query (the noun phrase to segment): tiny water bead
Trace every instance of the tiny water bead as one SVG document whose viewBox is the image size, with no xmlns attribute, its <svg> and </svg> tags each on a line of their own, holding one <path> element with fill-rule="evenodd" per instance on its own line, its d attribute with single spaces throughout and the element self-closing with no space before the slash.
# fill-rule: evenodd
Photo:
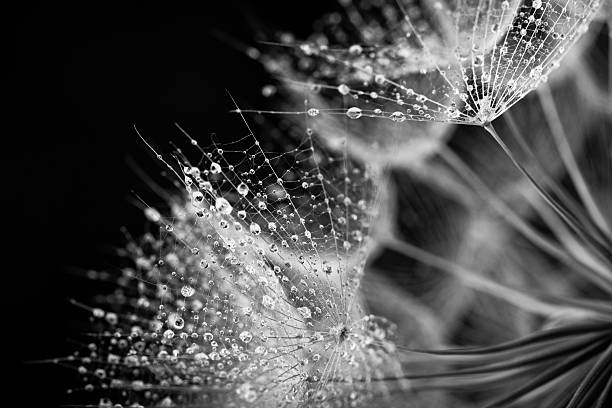
<svg viewBox="0 0 612 408">
<path fill-rule="evenodd" d="M 338 92 L 342 95 L 348 95 L 350 92 L 350 88 L 345 84 L 340 84 L 337 88 Z"/>
<path fill-rule="evenodd" d="M 319 115 L 320 113 L 319 109 L 313 108 L 309 108 L 307 111 L 308 116 L 313 117 L 315 117 Z"/>
<path fill-rule="evenodd" d="M 184 319 L 179 315 L 177 314 L 171 314 L 168 318 L 168 325 L 173 328 L 176 329 L 181 329 L 184 327 L 185 323 Z"/>
<path fill-rule="evenodd" d="M 255 235 L 259 235 L 261 232 L 261 227 L 256 223 L 251 223 L 249 227 L 250 232 Z"/>
<path fill-rule="evenodd" d="M 301 307 L 297 308 L 297 310 L 303 318 L 308 319 L 312 317 L 312 315 L 311 310 L 307 307 L 303 306 L 305 307 Z"/>
<path fill-rule="evenodd" d="M 240 183 L 237 187 L 237 189 L 238 193 L 242 196 L 246 196 L 247 195 L 249 191 L 249 187 L 244 183 Z"/>
<path fill-rule="evenodd" d="M 349 118 L 354 119 L 359 119 L 362 115 L 362 111 L 360 108 L 356 107 L 352 107 L 347 110 L 346 114 Z"/>
<path fill-rule="evenodd" d="M 240 333 L 239 337 L 241 341 L 245 343 L 249 343 L 253 338 L 253 335 L 248 331 L 244 331 Z"/>
<path fill-rule="evenodd" d="M 216 210 L 223 214 L 227 215 L 231 214 L 231 213 L 233 209 L 232 205 L 226 199 L 222 197 L 218 197 L 220 198 L 217 198 L 215 204 Z"/>
<path fill-rule="evenodd" d="M 272 309 L 274 309 L 276 302 L 273 298 L 268 295 L 263 295 L 262 300 L 262 305 L 267 308 Z"/>
<path fill-rule="evenodd" d="M 181 294 L 185 297 L 190 297 L 194 295 L 195 294 L 195 290 L 192 286 L 188 285 L 184 285 L 181 289 Z"/>
<path fill-rule="evenodd" d="M 404 113 L 397 111 L 395 112 L 393 112 L 390 116 L 390 118 L 392 121 L 400 123 L 405 121 L 406 119 L 406 117 Z"/>
<path fill-rule="evenodd" d="M 221 166 L 217 163 L 212 162 L 210 166 L 210 170 L 211 174 L 218 174 L 222 172 Z"/>
</svg>

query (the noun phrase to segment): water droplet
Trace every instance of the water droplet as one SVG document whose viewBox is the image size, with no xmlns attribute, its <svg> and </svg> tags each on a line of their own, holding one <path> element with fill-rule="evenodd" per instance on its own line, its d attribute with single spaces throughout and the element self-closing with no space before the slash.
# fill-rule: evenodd
<svg viewBox="0 0 612 408">
<path fill-rule="evenodd" d="M 256 223 L 251 223 L 250 227 L 249 228 L 250 232 L 255 235 L 259 235 L 261 232 L 261 227 Z"/>
<path fill-rule="evenodd" d="M 265 307 L 272 309 L 274 309 L 276 301 L 267 295 L 263 295 L 262 300 L 262 305 Z"/>
<path fill-rule="evenodd" d="M 187 285 L 184 285 L 181 289 L 181 294 L 185 297 L 190 297 L 195 293 L 195 289 L 191 286 Z"/>
<path fill-rule="evenodd" d="M 347 110 L 346 114 L 349 118 L 354 119 L 359 119 L 362 115 L 362 111 L 360 108 L 356 107 L 352 107 Z"/>
<path fill-rule="evenodd" d="M 245 196 L 247 195 L 249 191 L 249 187 L 244 183 L 240 183 L 237 187 L 237 190 L 240 195 Z"/>
<path fill-rule="evenodd" d="M 308 116 L 312 117 L 316 117 L 320 113 L 319 109 L 313 108 L 311 108 L 307 110 L 307 112 Z"/>
<path fill-rule="evenodd" d="M 244 342 L 245 343 L 249 343 L 252 339 L 253 338 L 252 334 L 248 331 L 242 331 L 239 336 L 240 340 Z"/>
<path fill-rule="evenodd" d="M 185 323 L 183 318 L 179 315 L 175 313 L 172 313 L 168 318 L 168 325 L 175 329 L 179 329 L 179 330 L 183 328 Z"/>
<path fill-rule="evenodd" d="M 308 319 L 312 317 L 311 310 L 307 307 L 298 307 L 297 310 L 303 318 Z"/>
<path fill-rule="evenodd" d="M 396 122 L 400 123 L 405 121 L 406 120 L 406 116 L 402 112 L 398 111 L 391 113 L 390 119 Z"/>
<path fill-rule="evenodd" d="M 210 172 L 213 174 L 217 174 L 221 172 L 221 167 L 218 163 L 212 162 L 210 168 Z"/>
<path fill-rule="evenodd" d="M 342 95 L 346 95 L 350 93 L 350 89 L 346 84 L 342 84 L 337 87 L 338 92 Z"/>
<path fill-rule="evenodd" d="M 223 214 L 228 215 L 232 212 L 232 207 L 230 203 L 224 198 L 220 197 L 216 199 L 215 206 L 217 210 L 218 211 Z"/>
<path fill-rule="evenodd" d="M 359 55 L 363 52 L 363 48 L 358 44 L 353 44 L 355 45 L 350 46 L 348 51 L 349 51 L 350 54 L 355 55 Z"/>
<path fill-rule="evenodd" d="M 277 90 L 277 88 L 273 85 L 265 85 L 262 89 L 261 91 L 263 96 L 265 97 L 269 97 L 275 94 Z"/>
<path fill-rule="evenodd" d="M 542 73 L 543 68 L 541 66 L 537 66 L 531 70 L 529 75 L 531 79 L 532 79 L 536 80 L 540 78 Z"/>
</svg>

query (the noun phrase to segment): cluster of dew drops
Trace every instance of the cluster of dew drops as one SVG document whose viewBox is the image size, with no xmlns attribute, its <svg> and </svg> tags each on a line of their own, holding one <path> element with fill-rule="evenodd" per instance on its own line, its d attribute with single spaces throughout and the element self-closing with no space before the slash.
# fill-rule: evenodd
<svg viewBox="0 0 612 408">
<path fill-rule="evenodd" d="M 475 25 L 471 33 L 454 32 L 457 44 L 445 51 L 447 62 L 439 61 L 439 51 L 429 49 L 426 38 L 440 35 L 419 12 L 409 15 L 404 13 L 418 9 L 412 2 L 403 2 L 405 7 L 373 1 L 361 2 L 359 7 L 348 1 L 339 1 L 346 10 L 346 17 L 333 12 L 319 32 L 313 34 L 312 39 L 297 46 L 299 60 L 294 66 L 307 68 L 305 85 L 313 92 L 336 92 L 346 103 L 352 99 L 357 103 L 346 108 L 310 108 L 305 113 L 312 118 L 321 114 L 343 114 L 353 120 L 366 117 L 387 119 L 399 123 L 409 120 L 480 124 L 487 123 L 502 113 L 548 78 L 549 73 L 559 66 L 559 61 L 572 43 L 584 33 L 600 5 L 598 0 L 555 1 L 533 0 L 518 4 L 506 0 L 480 3 L 461 2 L 448 4 L 437 2 L 432 6 L 440 13 L 447 13 L 451 22 Z M 413 73 L 400 68 L 414 61 L 421 61 Z M 358 33 L 355 39 L 365 42 L 342 46 L 352 33 Z M 286 65 L 269 64 L 271 71 L 287 70 Z M 368 19 L 376 7 L 385 18 Z M 350 29 L 329 28 L 341 22 L 348 24 Z M 281 36 L 281 43 L 293 43 L 293 36 Z M 489 37 L 499 38 L 494 45 L 484 45 Z M 398 38 L 389 39 L 389 31 Z M 490 13 L 498 18 L 489 18 Z"/>
<path fill-rule="evenodd" d="M 358 287 L 355 283 L 342 282 L 340 289 L 329 280 L 344 273 L 342 266 L 317 254 L 346 232 L 329 234 L 325 231 L 349 224 L 343 218 L 353 212 L 351 219 L 356 220 L 367 212 L 366 199 L 351 200 L 345 193 L 329 199 L 321 171 L 311 167 L 305 171 L 290 167 L 282 172 L 285 181 L 273 167 L 273 160 L 255 142 L 250 145 L 255 154 L 234 150 L 244 156 L 235 166 L 222 161 L 226 152 L 216 147 L 213 153 L 202 151 L 206 170 L 185 161 L 180 182 L 189 197 L 172 203 L 170 216 L 164 217 L 152 207 L 145 208 L 145 216 L 158 228 L 138 240 L 131 238 L 122 253 L 128 262 L 116 282 L 118 289 L 103 300 L 104 306 L 91 309 L 93 324 L 98 330 L 95 339 L 69 359 L 77 368 L 86 392 L 100 396 L 100 408 L 155 406 L 266 406 L 270 404 L 294 406 L 314 400 L 324 405 L 347 399 L 353 407 L 362 401 L 364 393 L 343 391 L 334 384 L 357 379 L 363 384 L 384 371 L 370 366 L 389 359 L 394 349 L 388 340 L 394 328 L 384 319 L 363 314 L 358 302 L 342 296 Z M 347 253 L 356 244 L 362 244 L 368 231 L 357 228 L 340 248 Z M 359 251 L 359 261 L 351 267 L 356 280 L 364 267 L 365 255 Z M 305 226 L 307 221 L 320 224 L 321 231 L 313 234 Z M 290 194 L 293 189 L 318 190 L 319 194 Z M 312 155 L 312 148 L 291 150 L 293 157 L 301 153 Z M 342 202 L 342 211 L 329 207 L 332 202 Z M 359 171 L 352 171 L 352 177 L 365 176 Z M 275 158 L 285 162 L 285 153 Z M 341 179 L 349 180 L 345 170 Z M 338 247 L 330 251 L 338 256 Z M 312 162 L 296 160 L 294 164 Z M 301 201 L 300 211 L 294 206 Z M 295 217 L 286 216 L 292 210 Z"/>
</svg>

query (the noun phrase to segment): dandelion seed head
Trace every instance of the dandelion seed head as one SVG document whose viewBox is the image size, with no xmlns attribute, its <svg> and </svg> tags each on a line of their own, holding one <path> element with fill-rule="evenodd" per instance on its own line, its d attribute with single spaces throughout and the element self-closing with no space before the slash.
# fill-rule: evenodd
<svg viewBox="0 0 612 408">
<path fill-rule="evenodd" d="M 435 2 L 431 5 L 403 0 L 395 3 L 363 2 L 358 4 L 340 2 L 344 12 L 323 17 L 319 24 L 322 28 L 300 47 L 296 56 L 295 83 L 305 82 L 299 78 L 308 78 L 309 87 L 329 100 L 339 97 L 349 100 L 353 106 L 344 111 L 352 119 L 351 109 L 361 108 L 363 118 L 373 117 L 396 120 L 395 111 L 403 112 L 407 120 L 452 123 L 485 124 L 495 119 L 547 79 L 548 75 L 557 68 L 570 47 L 583 35 L 600 6 L 598 0 L 535 1 Z M 285 72 L 291 72 L 291 67 L 275 66 Z M 332 106 L 328 113 L 336 113 Z M 358 19 L 353 17 L 358 14 L 364 17 Z"/>
<path fill-rule="evenodd" d="M 128 312 L 105 320 L 103 335 L 88 354 L 80 354 L 76 361 L 89 371 L 112 362 L 112 375 L 89 384 L 94 391 L 112 390 L 106 396 L 113 402 L 136 402 L 146 405 L 161 399 L 176 405 L 203 404 L 222 405 L 239 401 L 261 407 L 281 401 L 281 405 L 298 406 L 314 401 L 365 401 L 375 387 L 371 380 L 401 369 L 393 357 L 393 325 L 365 314 L 359 288 L 368 252 L 370 221 L 374 214 L 375 184 L 370 170 L 335 151 L 320 153 L 307 133 L 285 152 L 265 151 L 252 135 L 236 142 L 204 148 L 196 142 L 198 156 L 194 162 L 178 152 L 184 195 L 173 202 L 168 216 L 150 208 L 145 209 L 148 219 L 160 228 L 158 234 L 148 234 L 128 244 L 125 251 L 129 265 L 123 271 L 121 290 L 107 299 L 110 310 L 120 297 L 129 303 Z M 97 308 L 94 316 L 110 316 L 103 308 Z M 361 390 L 351 397 L 347 389 Z"/>
</svg>

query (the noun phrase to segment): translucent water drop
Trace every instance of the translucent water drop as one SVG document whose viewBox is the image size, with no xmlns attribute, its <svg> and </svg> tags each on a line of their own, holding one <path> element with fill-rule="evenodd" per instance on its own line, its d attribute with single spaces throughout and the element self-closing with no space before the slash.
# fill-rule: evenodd
<svg viewBox="0 0 612 408">
<path fill-rule="evenodd" d="M 194 355 L 194 359 L 199 362 L 206 360 L 210 359 L 209 358 L 207 354 L 203 352 L 201 352 Z"/>
<path fill-rule="evenodd" d="M 396 122 L 400 123 L 405 121 L 406 120 L 406 116 L 402 112 L 398 111 L 394 112 L 393 112 L 390 117 L 394 122 Z"/>
<path fill-rule="evenodd" d="M 245 196 L 247 195 L 249 191 L 249 187 L 244 183 L 240 183 L 237 188 L 237 190 L 240 195 Z"/>
<path fill-rule="evenodd" d="M 350 89 L 346 84 L 342 84 L 337 87 L 338 92 L 342 95 L 346 95 L 350 93 Z"/>
<path fill-rule="evenodd" d="M 311 108 L 307 110 L 307 112 L 308 116 L 312 117 L 316 117 L 320 113 L 319 109 L 313 108 Z"/>
<path fill-rule="evenodd" d="M 247 215 L 245 210 L 241 210 L 237 212 L 237 214 L 239 218 L 244 220 L 246 218 L 246 214 Z"/>
<path fill-rule="evenodd" d="M 274 309 L 276 301 L 267 295 L 263 295 L 262 300 L 262 305 L 270 309 Z"/>
<path fill-rule="evenodd" d="M 363 48 L 358 44 L 353 44 L 355 45 L 350 46 L 348 50 L 350 54 L 355 55 L 359 55 L 363 52 Z"/>
<path fill-rule="evenodd" d="M 275 94 L 277 90 L 277 88 L 273 85 L 265 85 L 262 89 L 261 91 L 263 96 L 265 97 L 269 97 Z"/>
<path fill-rule="evenodd" d="M 376 74 L 374 78 L 375 83 L 380 84 L 378 85 L 382 85 L 385 83 L 386 79 L 386 77 L 385 76 L 381 74 Z"/>
<path fill-rule="evenodd" d="M 221 172 L 221 167 L 218 163 L 212 162 L 210 168 L 210 172 L 213 174 L 217 174 Z"/>
<path fill-rule="evenodd" d="M 192 286 L 188 285 L 184 285 L 181 289 L 181 294 L 185 297 L 190 297 L 195 294 L 195 290 Z"/>
<path fill-rule="evenodd" d="M 204 199 L 204 194 L 199 191 L 194 191 L 192 194 L 192 199 L 194 203 L 201 203 Z"/>
<path fill-rule="evenodd" d="M 297 310 L 303 318 L 308 319 L 312 317 L 311 310 L 307 307 L 298 307 Z"/>
<path fill-rule="evenodd" d="M 249 228 L 250 232 L 255 235 L 259 235 L 261 232 L 261 227 L 256 223 L 251 223 L 250 227 Z"/>
<path fill-rule="evenodd" d="M 160 213 L 156 210 L 152 208 L 148 207 L 144 211 L 146 218 L 153 222 L 159 222 L 161 218 L 161 217 Z"/>
<path fill-rule="evenodd" d="M 542 6 L 542 0 L 533 0 L 532 7 L 537 10 L 541 8 Z"/>
<path fill-rule="evenodd" d="M 183 328 L 185 323 L 183 318 L 179 315 L 175 313 L 172 313 L 168 318 L 168 325 L 175 329 L 179 329 L 179 330 Z"/>
<path fill-rule="evenodd" d="M 456 118 L 460 116 L 460 111 L 457 109 L 453 107 L 452 107 L 448 109 L 447 112 L 448 117 L 452 119 Z"/>
<path fill-rule="evenodd" d="M 109 324 L 114 325 L 118 323 L 118 317 L 116 313 L 108 312 L 110 313 L 106 313 L 105 318 L 105 319 Z"/>
<path fill-rule="evenodd" d="M 239 337 L 241 341 L 245 343 L 249 343 L 252 339 L 253 338 L 252 334 L 248 331 L 244 331 L 240 333 Z"/>
<path fill-rule="evenodd" d="M 359 119 L 362 115 L 362 111 L 360 108 L 356 107 L 352 107 L 347 110 L 346 114 L 349 118 L 354 119 Z"/>
<path fill-rule="evenodd" d="M 268 229 L 273 232 L 275 232 L 277 229 L 276 223 L 272 222 L 269 222 L 268 225 Z"/>
<path fill-rule="evenodd" d="M 215 203 L 215 207 L 219 212 L 223 214 L 228 215 L 232 212 L 232 207 L 230 203 L 224 198 L 222 197 L 218 197 L 220 198 L 217 198 Z"/>
<path fill-rule="evenodd" d="M 531 70 L 529 75 L 531 79 L 533 79 L 535 80 L 540 78 L 543 70 L 541 66 L 537 66 Z"/>
</svg>

